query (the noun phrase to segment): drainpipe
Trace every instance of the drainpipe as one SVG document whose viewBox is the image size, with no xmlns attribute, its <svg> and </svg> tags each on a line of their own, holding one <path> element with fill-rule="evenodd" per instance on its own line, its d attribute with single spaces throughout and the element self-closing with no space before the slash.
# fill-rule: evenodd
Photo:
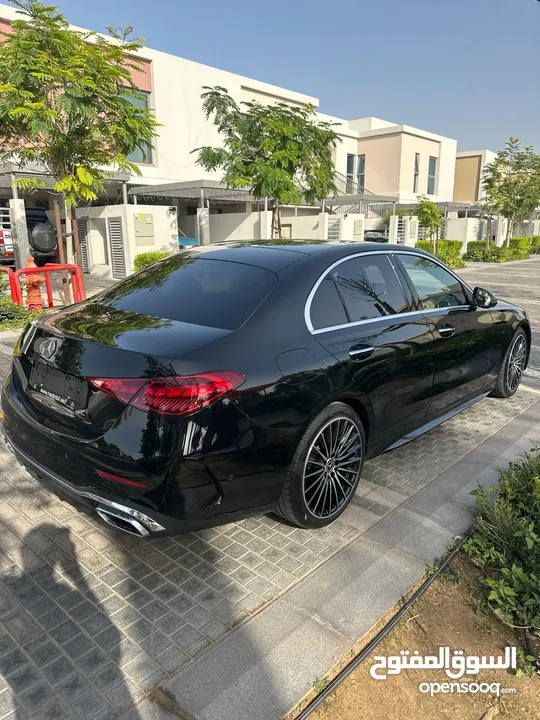
<svg viewBox="0 0 540 720">
<path fill-rule="evenodd" d="M 122 190 L 123 204 L 127 205 L 128 203 L 128 195 L 127 184 L 126 182 L 122 182 Z"/>
</svg>

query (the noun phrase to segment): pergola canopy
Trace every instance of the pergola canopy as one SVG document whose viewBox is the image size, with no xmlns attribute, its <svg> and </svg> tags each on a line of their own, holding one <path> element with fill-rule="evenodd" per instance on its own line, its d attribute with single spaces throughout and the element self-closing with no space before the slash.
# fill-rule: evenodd
<svg viewBox="0 0 540 720">
<path fill-rule="evenodd" d="M 130 189 L 128 194 L 142 198 L 146 197 L 159 198 L 170 198 L 188 200 L 199 200 L 202 192 L 205 199 L 224 202 L 249 202 L 255 200 L 251 193 L 245 190 L 228 188 L 218 181 L 206 180 L 196 180 L 194 181 L 174 182 L 163 184 L 140 186 L 135 186 Z"/>
<path fill-rule="evenodd" d="M 330 206 L 337 205 L 355 205 L 365 203 L 369 204 L 388 203 L 398 203 L 398 197 L 389 195 L 380 195 L 368 193 L 363 193 L 361 194 L 348 194 L 335 197 L 330 197 L 325 200 L 326 204 Z"/>
</svg>

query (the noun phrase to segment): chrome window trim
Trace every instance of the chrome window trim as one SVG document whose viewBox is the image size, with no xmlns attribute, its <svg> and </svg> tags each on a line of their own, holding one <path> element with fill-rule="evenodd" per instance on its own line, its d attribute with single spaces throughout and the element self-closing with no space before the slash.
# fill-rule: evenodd
<svg viewBox="0 0 540 720">
<path fill-rule="evenodd" d="M 374 255 L 384 255 L 388 257 L 401 287 L 401 282 L 391 259 L 393 255 L 412 255 L 427 259 L 440 266 L 451 275 L 472 294 L 472 289 L 456 274 L 436 258 L 413 250 L 409 251 L 397 250 L 386 251 L 381 250 L 355 253 L 341 258 L 325 269 L 312 288 L 307 298 L 304 310 L 304 318 L 309 332 L 313 335 L 375 322 L 392 318 L 399 318 L 438 313 L 449 310 L 462 309 L 468 306 L 461 305 L 423 310 L 412 311 L 362 320 L 318 329 L 314 329 L 310 317 L 311 305 L 314 295 L 326 276 L 336 267 L 349 260 L 359 257 L 366 257 Z"/>
</svg>

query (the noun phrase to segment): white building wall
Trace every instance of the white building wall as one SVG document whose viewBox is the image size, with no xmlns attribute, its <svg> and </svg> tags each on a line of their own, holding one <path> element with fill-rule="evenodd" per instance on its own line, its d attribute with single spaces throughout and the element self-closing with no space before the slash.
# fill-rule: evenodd
<svg viewBox="0 0 540 720">
<path fill-rule="evenodd" d="M 255 96 L 293 104 L 309 103 L 318 106 L 318 99 L 194 62 L 162 52 L 145 48 L 142 55 L 152 61 L 153 79 L 152 103 L 156 111 L 156 118 L 161 125 L 155 145 L 153 166 L 141 166 L 142 176 L 138 181 L 150 184 L 159 182 L 186 181 L 200 179 L 220 180 L 220 173 L 206 173 L 196 163 L 195 149 L 205 145 L 219 146 L 222 142 L 216 127 L 203 115 L 201 95 L 204 91 L 203 86 L 225 86 L 233 98 L 239 103 L 248 97 Z"/>
<path fill-rule="evenodd" d="M 364 118 L 361 118 L 349 121 L 349 127 L 353 130 L 360 132 L 369 131 L 395 126 L 395 123 L 383 120 L 379 118 L 371 117 Z"/>
<path fill-rule="evenodd" d="M 339 141 L 337 142 L 333 157 L 335 170 L 342 175 L 346 175 L 347 165 L 347 155 L 351 154 L 356 156 L 358 152 L 358 133 L 350 128 L 349 121 L 333 116 L 317 113 L 317 117 L 321 121 L 332 123 L 339 137 Z"/>
<path fill-rule="evenodd" d="M 139 253 L 151 251 L 175 251 L 178 247 L 178 229 L 176 212 L 172 212 L 169 207 L 153 205 L 129 205 L 120 204 L 98 207 L 82 208 L 77 211 L 77 218 L 86 220 L 88 229 L 87 240 L 88 258 L 91 272 L 106 276 L 111 274 L 111 253 L 108 234 L 108 226 L 107 219 L 112 218 L 120 218 L 122 222 L 126 267 L 128 275 L 132 271 L 134 258 Z M 135 216 L 139 213 L 152 215 L 153 223 L 153 238 L 137 238 L 135 230 Z"/>
<path fill-rule="evenodd" d="M 257 240 L 261 239 L 261 218 L 262 212 L 253 212 L 249 213 L 210 214 L 210 241 L 214 243 L 226 241 Z"/>
</svg>

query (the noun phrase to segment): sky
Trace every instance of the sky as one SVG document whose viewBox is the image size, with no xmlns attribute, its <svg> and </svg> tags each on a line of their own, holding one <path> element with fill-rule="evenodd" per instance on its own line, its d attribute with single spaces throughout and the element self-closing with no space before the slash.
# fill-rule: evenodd
<svg viewBox="0 0 540 720">
<path fill-rule="evenodd" d="M 511 135 L 540 150 L 540 2 L 536 0 L 336 0 L 273 0 L 269 3 L 243 0 L 74 0 L 50 0 L 59 6 L 71 23 L 103 32 L 110 23 L 122 27 L 131 24 L 147 46 L 317 97 L 322 112 L 349 119 L 372 116 L 457 138 L 460 150 L 488 148 L 497 151 Z"/>
</svg>

